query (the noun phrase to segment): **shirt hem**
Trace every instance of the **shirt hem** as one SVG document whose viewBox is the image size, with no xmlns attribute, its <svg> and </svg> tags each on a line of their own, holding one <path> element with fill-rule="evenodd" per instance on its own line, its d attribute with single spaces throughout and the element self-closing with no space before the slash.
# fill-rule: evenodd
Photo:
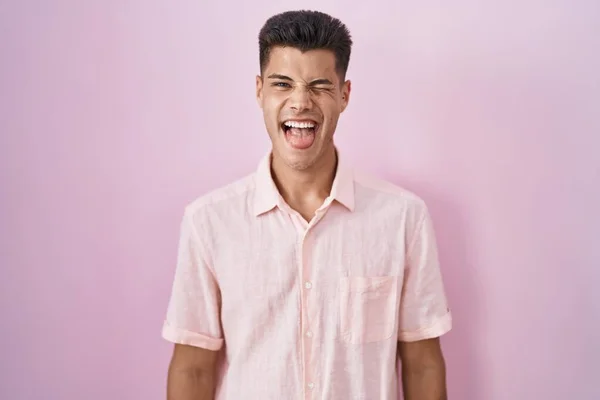
<svg viewBox="0 0 600 400">
<path fill-rule="evenodd" d="M 434 338 L 439 337 L 445 334 L 451 330 L 452 326 L 452 320 L 451 313 L 449 312 L 442 317 L 434 324 L 426 328 L 411 332 L 401 332 L 399 335 L 398 340 L 404 342 L 410 342 Z"/>
<path fill-rule="evenodd" d="M 217 351 L 223 348 L 224 340 L 192 332 L 174 327 L 165 322 L 162 329 L 162 337 L 169 342 L 203 348 L 208 350 Z"/>
</svg>

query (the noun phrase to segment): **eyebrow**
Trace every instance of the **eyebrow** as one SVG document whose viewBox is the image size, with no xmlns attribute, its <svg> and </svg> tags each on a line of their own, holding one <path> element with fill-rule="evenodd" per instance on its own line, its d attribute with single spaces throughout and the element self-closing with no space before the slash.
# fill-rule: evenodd
<svg viewBox="0 0 600 400">
<path fill-rule="evenodd" d="M 278 74 L 272 74 L 267 77 L 270 79 L 278 79 L 282 80 L 293 81 L 290 77 L 284 75 Z"/>
<path fill-rule="evenodd" d="M 330 80 L 323 78 L 319 78 L 321 79 L 316 79 L 310 82 L 309 83 L 310 86 L 323 85 L 333 85 L 333 84 Z M 270 79 L 278 79 L 288 81 L 293 81 L 293 79 L 287 76 L 279 74 L 272 74 L 267 77 Z"/>
<path fill-rule="evenodd" d="M 310 82 L 309 85 L 313 86 L 316 85 L 333 85 L 333 84 L 330 80 L 323 78 L 321 79 L 317 79 Z"/>
</svg>

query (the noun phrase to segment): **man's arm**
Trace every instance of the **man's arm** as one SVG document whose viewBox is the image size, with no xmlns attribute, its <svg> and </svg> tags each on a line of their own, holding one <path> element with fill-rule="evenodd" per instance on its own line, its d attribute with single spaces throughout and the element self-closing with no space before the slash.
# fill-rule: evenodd
<svg viewBox="0 0 600 400">
<path fill-rule="evenodd" d="M 439 260 L 435 234 L 432 221 L 425 204 L 421 202 L 408 219 L 407 253 L 406 264 L 399 314 L 399 353 L 402 364 L 402 377 L 405 400 L 446 400 L 446 369 L 439 338 L 452 329 L 452 318 L 445 292 Z"/>
<path fill-rule="evenodd" d="M 211 253 L 196 228 L 198 221 L 195 213 L 186 209 L 181 225 L 177 262 L 172 290 L 162 331 L 162 337 L 175 345 L 169 366 L 167 380 L 167 400 L 213 400 L 216 384 L 215 369 L 218 356 L 224 343 L 220 317 L 221 298 L 219 285 L 212 267 Z"/>
<path fill-rule="evenodd" d="M 399 351 L 402 367 L 402 377 L 404 397 L 405 400 L 447 400 L 445 363 L 440 344 L 439 338 L 434 338 L 410 342 L 399 342 Z"/>
<path fill-rule="evenodd" d="M 218 352 L 188 345 L 175 344 L 173 353 L 168 372 L 167 387 L 167 400 L 213 400 L 215 389 L 215 368 Z"/>
</svg>

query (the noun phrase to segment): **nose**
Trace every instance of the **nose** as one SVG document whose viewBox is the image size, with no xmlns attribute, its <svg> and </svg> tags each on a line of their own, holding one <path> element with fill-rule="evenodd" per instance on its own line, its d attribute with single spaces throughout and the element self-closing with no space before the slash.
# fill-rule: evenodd
<svg viewBox="0 0 600 400">
<path fill-rule="evenodd" d="M 289 104 L 291 108 L 297 112 L 302 112 L 308 110 L 312 107 L 312 101 L 310 91 L 302 85 L 298 85 L 293 91 L 290 96 L 289 100 Z"/>
</svg>

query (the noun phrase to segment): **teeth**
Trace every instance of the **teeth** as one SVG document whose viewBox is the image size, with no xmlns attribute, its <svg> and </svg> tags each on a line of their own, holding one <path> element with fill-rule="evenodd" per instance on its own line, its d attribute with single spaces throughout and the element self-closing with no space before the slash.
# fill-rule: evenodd
<svg viewBox="0 0 600 400">
<path fill-rule="evenodd" d="M 283 124 L 286 126 L 292 128 L 314 128 L 315 126 L 315 124 L 311 122 L 301 122 L 291 121 L 287 121 Z"/>
</svg>

